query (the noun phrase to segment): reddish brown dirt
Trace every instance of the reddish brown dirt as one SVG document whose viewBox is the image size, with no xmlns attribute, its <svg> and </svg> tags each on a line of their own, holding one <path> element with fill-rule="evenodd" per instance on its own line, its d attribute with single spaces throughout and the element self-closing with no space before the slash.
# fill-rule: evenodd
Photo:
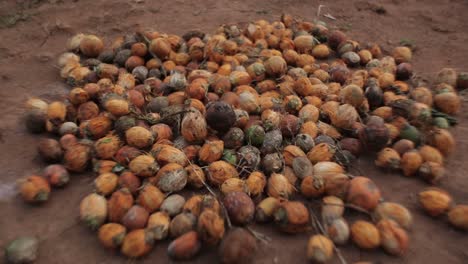
<svg viewBox="0 0 468 264">
<path fill-rule="evenodd" d="M 116 36 L 140 28 L 150 28 L 170 33 L 182 34 L 189 29 L 200 29 L 211 33 L 219 25 L 225 23 L 246 22 L 259 19 L 277 20 L 283 11 L 313 21 L 320 1 L 283 0 L 229 1 L 208 0 L 204 1 L 182 0 L 167 1 L 105 0 L 34 0 L 2 0 L 0 4 L 0 80 L 0 165 L 3 169 L 0 178 L 0 249 L 9 241 L 19 235 L 37 235 L 43 239 L 37 263 L 129 263 L 126 259 L 101 247 L 94 234 L 77 223 L 79 200 L 92 190 L 92 174 L 75 175 L 67 188 L 53 192 L 51 200 L 43 206 L 27 206 L 17 197 L 14 188 L 15 181 L 26 175 L 39 172 L 44 166 L 36 157 L 36 146 L 38 137 L 27 133 L 20 120 L 24 100 L 33 95 L 50 99 L 62 97 L 68 89 L 59 78 L 58 69 L 54 66 L 56 56 L 62 52 L 67 38 L 77 32 L 94 33 L 104 37 L 108 43 Z M 468 15 L 468 2 L 461 0 L 402 0 L 358 1 L 339 0 L 323 2 L 327 5 L 321 14 L 331 13 L 337 20 L 320 17 L 332 27 L 347 30 L 349 35 L 360 42 L 378 42 L 387 52 L 402 39 L 410 40 L 417 48 L 414 57 L 415 72 L 424 77 L 429 78 L 442 67 L 449 66 L 468 72 Z M 417 205 L 416 194 L 427 185 L 418 179 L 411 179 L 377 170 L 370 160 L 363 159 L 357 164 L 363 172 L 377 182 L 387 199 L 402 203 L 413 211 L 415 224 L 411 234 L 410 252 L 402 258 L 391 257 L 380 251 L 362 251 L 350 244 L 341 249 L 349 263 L 360 260 L 370 260 L 382 263 L 468 263 L 467 234 L 452 229 L 444 219 L 432 219 L 423 214 Z M 468 180 L 466 174 L 468 164 L 465 160 L 468 149 L 468 124 L 467 103 L 459 117 L 461 124 L 453 130 L 458 144 L 456 153 L 447 161 L 448 178 L 440 185 L 450 192 L 458 202 L 468 203 Z M 306 263 L 305 250 L 308 234 L 293 236 L 281 235 L 268 226 L 254 228 L 272 237 L 273 241 L 259 250 L 255 263 Z M 140 263 L 170 263 L 166 254 L 167 242 L 158 244 L 151 254 Z M 206 249 L 193 263 L 216 262 L 216 250 Z M 336 257 L 334 263 L 339 263 Z"/>
</svg>

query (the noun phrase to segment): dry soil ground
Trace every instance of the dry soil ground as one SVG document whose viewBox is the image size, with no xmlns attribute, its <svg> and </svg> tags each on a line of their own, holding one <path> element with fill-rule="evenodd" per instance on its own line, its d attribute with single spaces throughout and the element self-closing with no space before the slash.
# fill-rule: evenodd
<svg viewBox="0 0 468 264">
<path fill-rule="evenodd" d="M 14 188 L 15 181 L 24 176 L 39 171 L 44 165 L 36 156 L 37 137 L 27 133 L 20 121 L 23 101 L 32 95 L 50 99 L 63 97 L 67 90 L 54 66 L 56 56 L 62 52 L 67 38 L 77 32 L 93 33 L 103 36 L 108 43 L 116 36 L 140 28 L 150 28 L 170 33 L 182 34 L 189 29 L 200 29 L 211 33 L 222 23 L 246 22 L 259 19 L 275 20 L 284 12 L 310 20 L 314 19 L 318 5 L 325 4 L 321 14 L 330 13 L 336 20 L 320 17 L 332 27 L 346 30 L 351 37 L 361 42 L 378 42 L 386 52 L 403 40 L 415 44 L 414 64 L 416 72 L 429 80 L 441 67 L 448 66 L 468 72 L 468 2 L 464 0 L 377 0 L 354 1 L 344 0 L 331 1 L 273 0 L 241 1 L 215 0 L 198 1 L 188 0 L 159 1 L 143 0 L 28 0 L 18 1 L 2 0 L 0 4 L 0 166 L 0 248 L 16 236 L 30 234 L 39 236 L 44 240 L 41 245 L 38 263 L 128 263 L 126 259 L 103 249 L 93 234 L 80 225 L 76 224 L 80 199 L 92 189 L 92 174 L 75 175 L 67 188 L 53 192 L 51 201 L 42 206 L 27 206 L 17 197 Z M 383 172 L 376 169 L 370 160 L 363 159 L 357 165 L 382 188 L 384 197 L 403 204 L 413 211 L 415 223 L 411 236 L 410 252 L 402 258 L 396 258 L 385 255 L 382 251 L 361 251 L 352 244 L 341 248 L 347 261 L 369 260 L 387 263 L 468 263 L 468 234 L 454 230 L 442 219 L 432 219 L 424 215 L 416 204 L 415 194 L 426 186 L 419 180 Z M 456 152 L 447 162 L 448 177 L 441 185 L 452 194 L 457 201 L 468 203 L 468 164 L 465 160 L 468 149 L 468 107 L 466 103 L 459 117 L 460 125 L 453 130 L 458 144 Z M 280 235 L 269 226 L 255 228 L 274 238 L 270 244 L 262 246 L 255 263 L 306 263 L 305 248 L 308 235 L 288 236 Z M 166 253 L 167 243 L 160 243 L 141 263 L 170 263 Z M 215 250 L 206 250 L 193 263 L 216 263 Z"/>
</svg>

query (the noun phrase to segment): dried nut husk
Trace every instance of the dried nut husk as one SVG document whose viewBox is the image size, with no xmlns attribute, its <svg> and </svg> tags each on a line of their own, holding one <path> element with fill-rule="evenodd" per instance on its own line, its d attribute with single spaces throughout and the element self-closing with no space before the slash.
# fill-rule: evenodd
<svg viewBox="0 0 468 264">
<path fill-rule="evenodd" d="M 359 176 L 354 178 L 350 181 L 348 193 L 346 201 L 349 203 L 357 206 L 367 210 L 373 210 L 378 204 L 381 197 L 381 193 L 379 189 L 371 179 L 365 177 Z"/>
<path fill-rule="evenodd" d="M 314 138 L 316 137 L 318 133 L 318 129 L 317 125 L 313 122 L 309 121 L 302 124 L 300 128 L 299 133 L 304 134 L 310 135 L 313 139 Z"/>
<path fill-rule="evenodd" d="M 116 162 L 112 160 L 98 160 L 94 159 L 92 160 L 93 166 L 93 171 L 98 173 L 98 175 L 106 173 L 115 172 L 120 172 L 125 168 L 121 166 Z"/>
<path fill-rule="evenodd" d="M 39 239 L 35 237 L 27 236 L 23 236 L 15 239 L 9 242 L 5 247 L 5 258 L 8 263 L 16 264 L 27 263 L 32 263 L 36 261 L 39 245 Z"/>
<path fill-rule="evenodd" d="M 293 137 L 299 132 L 300 126 L 300 122 L 299 118 L 294 115 L 289 114 L 283 116 L 280 123 L 280 129 L 284 137 Z"/>
<path fill-rule="evenodd" d="M 337 140 L 341 138 L 342 136 L 338 130 L 334 127 L 324 122 L 319 121 L 317 126 L 319 130 L 319 133 L 325 136 L 327 136 L 333 139 L 333 140 Z M 314 143 L 318 144 L 317 142 Z"/>
<path fill-rule="evenodd" d="M 64 135 L 69 134 L 75 135 L 78 131 L 78 126 L 73 122 L 65 122 L 60 126 L 59 131 L 58 131 L 60 135 Z"/>
<path fill-rule="evenodd" d="M 52 164 L 54 165 L 50 165 L 45 168 L 43 174 L 51 186 L 56 187 L 62 187 L 66 185 L 69 181 L 70 179 L 70 175 L 63 165 L 56 164 Z"/>
<path fill-rule="evenodd" d="M 116 249 L 120 247 L 123 242 L 124 238 L 126 235 L 126 228 L 122 225 L 115 223 L 108 223 L 101 226 L 98 231 L 98 237 L 100 242 L 105 248 L 112 249 Z"/>
<path fill-rule="evenodd" d="M 332 124 L 336 127 L 344 129 L 348 129 L 351 128 L 358 118 L 359 116 L 355 108 L 349 104 L 344 104 L 339 106 L 335 114 L 330 116 Z"/>
<path fill-rule="evenodd" d="M 228 131 L 226 133 L 223 137 L 224 145 L 225 148 L 230 149 L 235 149 L 239 148 L 243 145 L 244 139 L 244 133 L 241 129 L 237 127 L 233 127 Z"/>
<path fill-rule="evenodd" d="M 305 157 L 306 155 L 299 147 L 292 145 L 288 145 L 283 149 L 283 153 L 284 161 L 287 166 L 292 166 L 293 162 L 294 159 L 298 157 Z"/>
<path fill-rule="evenodd" d="M 148 47 L 150 52 L 154 53 L 158 58 L 162 60 L 167 58 L 172 50 L 170 42 L 165 38 L 161 37 L 159 37 L 152 40 L 151 41 L 149 47 Z"/>
<path fill-rule="evenodd" d="M 373 249 L 379 247 L 381 243 L 380 233 L 379 232 L 375 225 L 369 222 L 361 220 L 358 220 L 352 224 L 351 229 L 351 234 L 353 242 L 359 247 L 363 249 Z"/>
<path fill-rule="evenodd" d="M 210 140 L 212 141 L 207 141 L 201 148 L 199 151 L 199 160 L 204 163 L 207 164 L 220 160 L 223 154 L 224 146 L 224 142 L 221 140 Z"/>
<path fill-rule="evenodd" d="M 113 96 L 106 100 L 105 99 L 104 107 L 108 112 L 117 117 L 124 116 L 122 115 L 127 115 L 130 111 L 129 102 L 124 99 L 117 96 Z"/>
<path fill-rule="evenodd" d="M 143 207 L 139 205 L 133 205 L 126 213 L 123 217 L 121 221 L 121 222 L 127 229 L 131 230 L 144 228 L 146 226 L 149 216 L 149 214 L 147 210 Z"/>
<path fill-rule="evenodd" d="M 55 125 L 59 125 L 65 121 L 66 116 L 67 112 L 67 108 L 65 104 L 64 103 L 59 101 L 55 101 L 55 102 L 50 103 L 47 109 L 47 117 L 49 121 Z"/>
<path fill-rule="evenodd" d="M 307 158 L 314 164 L 325 161 L 331 161 L 333 158 L 335 154 L 335 148 L 325 143 L 320 143 L 313 147 L 307 154 Z"/>
<path fill-rule="evenodd" d="M 183 210 L 185 212 L 187 211 L 198 217 L 200 215 L 202 208 L 204 198 L 203 195 L 194 195 L 188 199 L 184 205 Z"/>
<path fill-rule="evenodd" d="M 73 42 L 77 42 L 77 39 L 81 39 L 79 42 L 79 50 L 87 57 L 96 57 L 102 52 L 104 48 L 104 44 L 102 40 L 98 37 L 94 35 L 88 35 L 80 36 L 78 35 L 73 38 Z M 76 48 L 76 46 L 74 43 L 73 47 Z"/>
<path fill-rule="evenodd" d="M 457 86 L 456 86 L 459 90 L 463 90 L 468 88 L 468 73 L 464 72 L 460 72 L 459 74 L 458 72 L 457 82 Z"/>
<path fill-rule="evenodd" d="M 269 131 L 265 133 L 265 135 L 263 143 L 261 149 L 262 153 L 266 154 L 273 153 L 277 152 L 278 149 L 280 149 L 283 139 L 282 135 L 280 130 L 276 129 L 275 130 Z"/>
<path fill-rule="evenodd" d="M 148 254 L 153 247 L 154 243 L 154 239 L 152 233 L 145 229 L 137 229 L 128 233 L 125 237 L 122 244 L 121 249 L 122 254 L 129 258 L 138 258 Z"/>
<path fill-rule="evenodd" d="M 207 124 L 213 129 L 219 131 L 217 132 L 223 133 L 227 131 L 232 127 L 233 127 L 236 122 L 236 115 L 232 106 L 226 102 L 220 101 L 215 101 L 217 102 L 209 103 L 206 107 L 206 116 L 205 116 Z"/>
<path fill-rule="evenodd" d="M 280 198 L 288 199 L 293 193 L 294 191 L 294 187 L 283 174 L 272 173 L 268 179 L 267 188 L 267 192 L 268 196 L 274 197 L 279 199 Z"/>
<path fill-rule="evenodd" d="M 272 173 L 276 173 L 280 172 L 283 168 L 284 159 L 280 153 L 269 153 L 271 154 L 266 154 L 262 160 L 262 163 L 263 171 L 268 175 Z"/>
<path fill-rule="evenodd" d="M 309 122 L 307 121 L 317 122 L 319 118 L 319 109 L 315 106 L 311 104 L 306 104 L 308 105 L 304 105 L 299 111 L 299 112 L 298 116 L 302 122 Z"/>
<path fill-rule="evenodd" d="M 439 188 L 432 187 L 426 189 L 422 191 L 418 194 L 419 203 L 427 214 L 434 217 L 441 215 L 445 213 L 451 209 L 454 202 L 450 194 L 443 190 Z"/>
<path fill-rule="evenodd" d="M 47 110 L 43 111 L 39 109 L 27 109 L 24 118 L 25 124 L 27 129 L 32 133 L 41 133 L 45 131 L 46 130 L 47 114 Z"/>
<path fill-rule="evenodd" d="M 59 142 L 63 150 L 64 148 L 65 152 L 67 150 L 72 146 L 78 143 L 78 139 L 75 135 L 67 134 L 68 135 L 64 135 L 60 138 Z"/>
<path fill-rule="evenodd" d="M 207 135 L 207 124 L 205 119 L 199 111 L 195 109 L 191 109 L 192 111 L 184 115 L 181 124 L 181 133 L 185 140 L 189 142 L 197 142 L 201 141 L 205 139 Z"/>
<path fill-rule="evenodd" d="M 149 212 L 151 213 L 159 209 L 164 201 L 165 197 L 164 193 L 155 186 L 148 184 L 143 186 L 143 188 L 140 192 L 137 199 L 137 203 L 142 206 Z"/>
<path fill-rule="evenodd" d="M 139 126 L 135 126 L 125 131 L 125 137 L 128 144 L 129 145 L 133 147 L 139 148 L 141 149 L 146 148 L 153 144 L 154 138 L 151 132 L 147 129 L 143 127 Z"/>
<path fill-rule="evenodd" d="M 263 192 L 267 183 L 267 180 L 265 176 L 262 172 L 258 171 L 253 171 L 255 172 L 250 173 L 246 180 L 245 179 L 246 189 L 242 189 L 244 190 L 244 192 L 248 193 L 253 197 L 261 195 Z"/>
<path fill-rule="evenodd" d="M 445 175 L 445 171 L 444 166 L 440 164 L 435 162 L 426 162 L 422 163 L 418 171 L 419 176 L 421 177 L 428 182 L 432 184 L 435 184 L 439 182 Z"/>
<path fill-rule="evenodd" d="M 323 179 L 319 177 L 313 176 L 307 176 L 302 180 L 300 188 L 301 192 L 305 197 L 310 198 L 314 198 L 321 197 L 325 192 L 325 183 Z"/>
<path fill-rule="evenodd" d="M 452 135 L 448 130 L 442 129 L 435 129 L 435 131 L 430 134 L 428 140 L 429 144 L 433 146 L 439 150 L 444 156 L 447 156 L 453 152 L 455 147 L 455 141 Z"/>
<path fill-rule="evenodd" d="M 112 135 L 108 135 L 96 141 L 94 145 L 94 149 L 96 153 L 96 154 L 99 158 L 108 160 L 113 158 L 114 156 L 120 148 L 121 147 L 121 143 L 120 139 L 116 136 Z"/>
<path fill-rule="evenodd" d="M 176 163 L 182 166 L 187 166 L 188 164 L 188 160 L 184 152 L 175 147 L 168 145 L 164 145 L 156 143 L 152 148 L 151 152 L 153 156 L 157 161 L 159 164 L 164 165 L 170 163 Z"/>
<path fill-rule="evenodd" d="M 180 213 L 182 210 L 185 203 L 186 202 L 184 197 L 180 195 L 176 194 L 174 194 L 169 196 L 165 199 L 161 205 L 160 210 L 164 212 L 167 212 L 171 217 L 176 215 Z"/>
<path fill-rule="evenodd" d="M 253 125 L 251 126 L 245 130 L 245 139 L 247 143 L 252 145 L 258 147 L 262 146 L 263 143 L 265 138 L 265 131 L 263 127 L 259 125 Z"/>
<path fill-rule="evenodd" d="M 292 166 L 293 169 L 295 174 L 298 178 L 303 179 L 307 176 L 313 176 L 313 166 L 309 159 L 306 157 L 301 156 L 293 159 Z"/>
<path fill-rule="evenodd" d="M 216 245 L 223 237 L 225 232 L 224 219 L 217 213 L 212 210 L 208 209 L 202 212 L 199 217 L 197 222 L 197 231 L 202 241 L 210 245 Z"/>
<path fill-rule="evenodd" d="M 280 124 L 281 118 L 281 114 L 271 109 L 267 109 L 263 111 L 261 115 L 262 124 L 266 131 L 270 131 L 276 129 L 278 129 Z"/>
<path fill-rule="evenodd" d="M 425 145 L 419 148 L 419 152 L 421 156 L 425 162 L 433 162 L 442 165 L 444 161 L 444 158 L 440 151 L 433 147 L 428 145 Z"/>
<path fill-rule="evenodd" d="M 276 198 L 272 197 L 268 197 L 264 199 L 257 205 L 255 213 L 255 220 L 258 222 L 262 223 L 270 221 L 273 219 L 274 213 L 276 211 L 280 204 L 280 200 Z"/>
<path fill-rule="evenodd" d="M 297 146 L 302 150 L 305 152 L 307 152 L 311 150 L 315 145 L 314 140 L 310 135 L 306 134 L 299 134 L 295 137 L 294 144 Z"/>
<path fill-rule="evenodd" d="M 358 139 L 354 138 L 344 138 L 339 142 L 339 146 L 342 150 L 346 150 L 348 151 L 355 156 L 359 156 L 361 154 L 362 150 L 362 145 Z"/>
<path fill-rule="evenodd" d="M 184 168 L 187 172 L 187 184 L 192 187 L 198 189 L 204 187 L 203 182 L 207 181 L 206 180 L 205 174 L 203 170 L 197 165 L 193 164 L 190 165 Z"/>
<path fill-rule="evenodd" d="M 106 199 L 102 196 L 94 193 L 92 193 L 83 198 L 80 204 L 80 219 L 85 225 L 93 230 L 97 230 L 101 225 L 105 223 L 108 215 L 108 207 Z"/>
<path fill-rule="evenodd" d="M 400 166 L 403 171 L 404 176 L 411 176 L 415 174 L 419 169 L 423 163 L 423 159 L 419 152 L 416 150 L 411 150 L 404 153 L 401 158 Z"/>
<path fill-rule="evenodd" d="M 47 162 L 52 162 L 50 163 L 56 162 L 61 160 L 63 156 L 63 152 L 59 142 L 57 140 L 53 139 L 45 138 L 43 138 L 39 140 L 38 147 L 38 152 L 43 159 Z"/>
<path fill-rule="evenodd" d="M 340 92 L 340 96 L 343 103 L 348 104 L 356 108 L 361 106 L 364 101 L 365 98 L 363 90 L 358 86 L 353 84 L 352 84 L 345 86 Z"/>
<path fill-rule="evenodd" d="M 377 223 L 377 227 L 379 231 L 380 235 L 381 245 L 385 251 L 389 254 L 393 255 L 400 256 L 404 255 L 407 251 L 409 246 L 409 239 L 406 231 L 399 226 L 395 221 L 388 219 L 382 219 Z"/>
<path fill-rule="evenodd" d="M 79 63 L 80 59 L 80 57 L 74 53 L 72 52 L 65 52 L 58 56 L 57 63 L 57 65 L 61 68 L 62 68 L 69 64 Z"/>
<path fill-rule="evenodd" d="M 392 149 L 393 149 L 398 152 L 399 156 L 403 156 L 403 154 L 413 149 L 414 149 L 415 146 L 413 141 L 406 139 L 401 139 L 399 140 L 393 144 Z M 420 154 L 422 154 L 421 152 L 420 150 Z"/>
<path fill-rule="evenodd" d="M 301 35 L 294 38 L 294 42 L 295 50 L 299 53 L 305 53 L 309 54 L 313 52 L 312 51 L 316 44 L 316 41 L 312 35 L 306 34 L 305 35 Z"/>
<path fill-rule="evenodd" d="M 156 184 L 159 189 L 164 192 L 177 192 L 183 189 L 187 182 L 187 173 L 185 169 L 180 165 L 176 163 L 169 163 L 162 167 L 158 172 L 156 176 L 157 182 Z"/>
<path fill-rule="evenodd" d="M 264 64 L 266 73 L 270 76 L 275 77 L 280 77 L 286 73 L 287 69 L 287 64 L 285 60 L 280 56 L 273 56 L 269 58 L 264 62 Z"/>
<path fill-rule="evenodd" d="M 179 237 L 170 243 L 168 247 L 168 254 L 172 259 L 177 260 L 189 260 L 193 258 L 198 253 L 201 248 L 201 244 L 199 236 L 196 231 L 191 231 Z"/>
<path fill-rule="evenodd" d="M 50 186 L 47 180 L 39 176 L 33 175 L 19 181 L 19 191 L 24 201 L 31 203 L 42 203 L 48 200 L 50 195 L 50 190 L 51 192 Z"/>
<path fill-rule="evenodd" d="M 94 139 L 98 139 L 103 137 L 109 133 L 109 132 L 112 128 L 112 121 L 109 117 L 105 116 L 98 116 L 89 120 L 89 121 L 86 126 L 85 130 L 86 134 L 87 135 Z"/>
<path fill-rule="evenodd" d="M 231 220 L 234 224 L 241 225 L 245 225 L 252 221 L 254 216 L 255 210 L 255 206 L 253 202 L 249 196 L 244 192 L 231 192 L 226 194 L 224 198 L 223 203 Z"/>
<path fill-rule="evenodd" d="M 164 240 L 168 235 L 169 231 L 170 221 L 171 221 L 169 215 L 165 212 L 157 212 L 152 214 L 151 214 L 148 219 L 148 223 L 146 229 L 153 234 L 154 239 L 157 240 Z"/>
<path fill-rule="evenodd" d="M 330 50 L 327 45 L 323 44 L 319 44 L 314 47 L 313 47 L 311 55 L 319 59 L 327 59 L 330 54 Z"/>
<path fill-rule="evenodd" d="M 387 127 L 386 127 L 382 118 L 375 116 L 371 116 L 368 120 L 365 127 L 359 130 L 359 138 L 364 146 L 370 150 L 375 150 L 373 151 L 379 150 L 386 146 L 390 139 L 390 135 Z"/>
<path fill-rule="evenodd" d="M 342 199 L 345 199 L 347 195 L 349 187 L 350 179 L 347 175 L 340 173 L 336 174 L 329 175 L 324 179 L 325 183 L 325 193 L 328 195 L 336 196 Z"/>
<path fill-rule="evenodd" d="M 208 166 L 208 172 L 207 177 L 209 182 L 214 185 L 219 187 L 225 181 L 230 178 L 238 178 L 239 176 L 237 171 L 235 167 L 229 163 L 224 161 L 215 161 Z"/>
<path fill-rule="evenodd" d="M 232 192 L 242 192 L 249 193 L 249 189 L 247 185 L 246 181 L 243 180 L 238 178 L 229 178 L 222 184 L 220 188 L 222 193 L 225 195 Z"/>
<path fill-rule="evenodd" d="M 254 236 L 250 232 L 243 228 L 235 227 L 229 231 L 223 239 L 219 247 L 218 252 L 219 257 L 221 263 L 225 264 L 246 263 L 251 263 L 255 255 L 257 248 L 257 242 Z"/>
<path fill-rule="evenodd" d="M 425 87 L 418 87 L 412 90 L 411 89 L 410 95 L 413 100 L 420 103 L 423 103 L 429 106 L 432 106 L 433 102 L 433 96 L 431 90 Z"/>
<path fill-rule="evenodd" d="M 311 236 L 308 242 L 307 247 L 307 259 L 313 263 L 327 263 L 333 258 L 334 252 L 334 246 L 332 241 L 328 237 L 319 234 Z"/>
<path fill-rule="evenodd" d="M 344 168 L 338 164 L 334 162 L 326 161 L 322 161 L 324 162 L 319 162 L 314 165 L 314 176 L 319 177 L 325 179 L 330 176 L 337 174 L 341 174 L 345 173 Z"/>
<path fill-rule="evenodd" d="M 343 216 L 344 212 L 345 209 L 343 200 L 338 197 L 334 196 L 327 196 L 322 198 L 321 216 L 325 223 L 331 222 L 331 220 L 335 219 L 340 218 Z"/>
<path fill-rule="evenodd" d="M 140 155 L 131 160 L 129 164 L 130 165 L 128 165 L 131 172 L 138 176 L 143 177 L 149 177 L 154 176 L 159 169 L 159 165 L 158 164 L 152 156 L 148 155 Z"/>
<path fill-rule="evenodd" d="M 457 74 L 455 69 L 451 68 L 442 68 L 437 74 L 436 79 L 436 83 L 444 83 L 449 85 L 453 87 L 456 87 L 457 83 Z"/>
<path fill-rule="evenodd" d="M 330 33 L 328 36 L 328 41 L 327 39 L 328 44 L 332 49 L 336 49 L 339 45 L 347 40 L 347 38 L 346 34 L 339 30 L 335 30 L 331 32 Z"/>
<path fill-rule="evenodd" d="M 137 194 L 141 185 L 141 182 L 139 178 L 133 173 L 129 171 L 123 171 L 119 177 L 118 181 L 118 185 L 122 188 L 126 188 L 133 194 Z"/>
<path fill-rule="evenodd" d="M 457 114 L 460 110 L 461 106 L 461 100 L 459 96 L 454 92 L 441 92 L 443 93 L 436 94 L 434 97 L 434 103 L 437 108 L 441 111 L 445 113 L 453 115 L 453 114 Z"/>
<path fill-rule="evenodd" d="M 87 145 L 79 143 L 76 144 L 71 146 L 65 151 L 64 160 L 65 167 L 70 171 L 75 172 L 81 172 L 85 171 L 89 164 L 89 163 L 91 156 L 91 148 Z"/>
<path fill-rule="evenodd" d="M 348 224 L 344 218 L 340 217 L 332 220 L 330 220 L 326 226 L 328 235 L 333 242 L 338 245 L 344 245 L 348 242 L 350 235 L 350 230 Z"/>
<path fill-rule="evenodd" d="M 169 228 L 169 233 L 172 238 L 176 238 L 195 229 L 196 223 L 196 218 L 192 213 L 188 212 L 183 212 L 174 217 L 171 221 Z"/>
<path fill-rule="evenodd" d="M 289 182 L 293 187 L 293 191 L 297 190 L 296 187 L 299 183 L 299 181 L 292 168 L 288 166 L 286 166 L 282 169 L 284 170 L 280 173 L 282 174 L 286 177 Z"/>
<path fill-rule="evenodd" d="M 114 156 L 114 160 L 123 166 L 127 166 L 131 160 L 132 161 L 135 158 L 141 155 L 141 151 L 136 148 L 128 146 L 123 146 L 116 152 Z"/>
<path fill-rule="evenodd" d="M 448 217 L 449 223 L 453 226 L 462 230 L 468 230 L 468 205 L 455 205 L 448 213 Z"/>
<path fill-rule="evenodd" d="M 130 208 L 132 207 L 134 200 L 132 195 L 128 189 L 123 188 L 118 190 L 113 193 L 107 203 L 108 213 L 108 221 L 113 222 L 119 223 L 125 215 Z"/>
<path fill-rule="evenodd" d="M 117 188 L 118 184 L 118 177 L 116 174 L 112 173 L 104 173 L 100 175 L 94 180 L 94 184 L 96 192 L 104 196 L 110 195 Z"/>
<path fill-rule="evenodd" d="M 304 205 L 303 203 L 296 201 L 283 201 L 274 213 L 274 220 L 280 229 L 282 231 L 286 233 L 291 233 L 291 234 L 303 232 L 309 228 L 310 218 L 308 209 Z"/>
<path fill-rule="evenodd" d="M 394 57 L 396 63 L 399 64 L 405 62 L 410 62 L 412 58 L 412 54 L 411 49 L 405 46 L 400 46 L 394 48 L 392 56 Z"/>
<path fill-rule="evenodd" d="M 388 219 L 394 221 L 402 227 L 408 230 L 410 230 L 413 223 L 413 219 L 411 214 L 408 209 L 400 204 L 391 202 L 383 202 L 378 205 L 373 212 L 373 216 L 377 222 L 383 219 Z"/>
<path fill-rule="evenodd" d="M 375 162 L 376 166 L 383 168 L 392 169 L 397 170 L 400 166 L 400 156 L 396 150 L 387 147 L 383 149 L 377 154 L 377 158 Z"/>
</svg>

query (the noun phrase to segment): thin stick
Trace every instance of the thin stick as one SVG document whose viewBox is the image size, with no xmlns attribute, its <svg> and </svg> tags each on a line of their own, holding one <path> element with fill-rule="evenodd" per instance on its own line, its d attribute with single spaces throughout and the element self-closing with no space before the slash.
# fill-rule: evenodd
<svg viewBox="0 0 468 264">
<path fill-rule="evenodd" d="M 329 237 L 326 231 L 320 222 L 310 206 L 309 204 L 309 212 L 313 219 L 312 219 L 315 224 L 318 228 L 321 233 L 328 238 L 330 238 Z M 347 264 L 347 262 L 341 253 L 341 252 L 336 246 L 333 242 L 332 244 L 334 249 L 339 259 L 342 264 Z"/>
<path fill-rule="evenodd" d="M 227 210 L 222 202 L 217 195 L 205 181 L 202 181 L 202 183 L 205 187 L 218 201 L 223 211 L 223 213 L 225 216 L 228 227 L 230 229 L 232 228 L 232 224 L 228 214 Z"/>
<path fill-rule="evenodd" d="M 223 213 L 225 216 L 228 227 L 230 229 L 232 228 L 232 224 L 228 214 L 227 210 L 224 205 L 220 200 L 218 196 L 204 180 L 202 180 L 202 183 L 207 190 L 217 199 L 223 211 Z M 187 157 L 187 161 L 188 161 L 190 165 L 194 165 L 193 164 Z M 197 171 L 195 169 L 195 173 L 201 178 Z"/>
<path fill-rule="evenodd" d="M 247 226 L 246 229 L 258 240 L 266 244 L 268 244 L 272 239 L 269 237 L 252 229 L 251 227 Z"/>
</svg>

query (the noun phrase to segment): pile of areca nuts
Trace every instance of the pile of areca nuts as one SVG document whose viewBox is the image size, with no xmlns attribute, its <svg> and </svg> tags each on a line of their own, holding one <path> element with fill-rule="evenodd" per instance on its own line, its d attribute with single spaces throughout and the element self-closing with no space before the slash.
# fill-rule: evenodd
<svg viewBox="0 0 468 264">
<path fill-rule="evenodd" d="M 363 153 L 376 155 L 375 165 L 385 170 L 400 171 L 405 177 L 417 177 L 435 186 L 445 174 L 444 161 L 454 150 L 455 141 L 449 129 L 455 122 L 461 101 L 456 90 L 468 88 L 468 74 L 444 67 L 429 85 L 413 75 L 411 47 L 396 46 L 390 54 L 383 54 L 378 44 L 363 45 L 338 30 L 330 30 L 321 22 L 314 23 L 298 20 L 283 14 L 281 21 L 269 22 L 261 19 L 242 28 L 237 25 L 222 25 L 211 35 L 194 30 L 180 36 L 151 31 L 143 31 L 119 37 L 108 47 L 95 35 L 77 34 L 67 42 L 67 52 L 59 57 L 60 76 L 70 85 L 67 100 L 48 102 L 35 98 L 27 101 L 25 119 L 26 126 L 33 133 L 49 133 L 38 144 L 41 157 L 51 164 L 40 174 L 27 177 L 19 185 L 20 194 L 26 202 L 41 203 L 49 200 L 51 188 L 61 188 L 69 182 L 70 173 L 82 173 L 92 168 L 96 174 L 93 192 L 83 198 L 79 210 L 81 222 L 96 232 L 103 247 L 120 251 L 126 257 L 137 258 L 147 255 L 158 241 L 170 239 L 167 253 L 174 260 L 191 260 L 204 248 L 217 248 L 221 263 L 242 263 L 252 261 L 256 250 L 265 237 L 250 227 L 253 223 L 263 224 L 271 221 L 279 231 L 292 234 L 311 232 L 304 257 L 315 263 L 327 263 L 340 254 L 337 248 L 350 240 L 360 248 L 369 250 L 381 248 L 388 254 L 400 256 L 408 251 L 412 214 L 400 204 L 384 200 L 378 186 L 367 176 L 354 176 L 348 172 L 358 170 L 354 162 Z M 431 186 L 418 194 L 420 205 L 431 216 L 447 215 L 448 222 L 456 228 L 468 230 L 468 205 L 456 205 L 449 193 Z M 362 212 L 362 220 L 347 223 L 345 211 Z"/>
</svg>

